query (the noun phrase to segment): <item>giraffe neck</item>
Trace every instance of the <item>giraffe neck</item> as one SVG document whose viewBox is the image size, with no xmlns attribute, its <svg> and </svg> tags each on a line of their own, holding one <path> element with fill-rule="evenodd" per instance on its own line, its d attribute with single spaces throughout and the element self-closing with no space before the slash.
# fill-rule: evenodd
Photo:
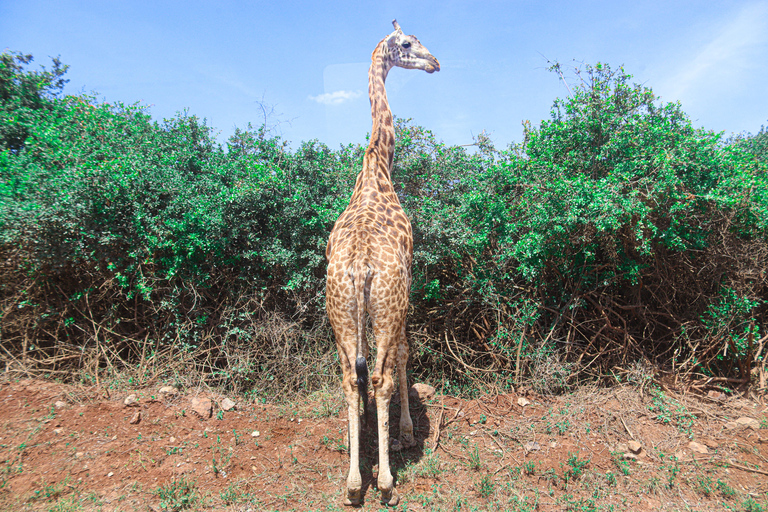
<svg viewBox="0 0 768 512">
<path fill-rule="evenodd" d="M 364 159 L 362 174 L 379 182 L 386 181 L 387 188 L 391 187 L 390 171 L 391 171 L 395 147 L 395 133 L 392 115 L 389 106 L 385 86 L 385 81 L 388 73 L 392 66 L 389 56 L 386 40 L 383 40 L 373 52 L 371 65 L 369 69 L 369 97 L 371 105 L 372 127 L 369 144 Z M 379 183 L 380 187 L 386 185 L 383 183 Z"/>
</svg>

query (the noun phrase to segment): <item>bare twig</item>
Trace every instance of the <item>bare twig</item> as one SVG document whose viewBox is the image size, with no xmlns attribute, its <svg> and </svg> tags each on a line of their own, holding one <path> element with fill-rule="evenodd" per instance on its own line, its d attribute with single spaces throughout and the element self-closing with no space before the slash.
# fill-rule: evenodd
<svg viewBox="0 0 768 512">
<path fill-rule="evenodd" d="M 434 453 L 439 445 L 439 443 L 441 430 L 441 426 L 444 414 L 445 409 L 444 404 L 444 396 L 443 399 L 443 407 L 441 407 L 439 416 L 435 431 L 432 442 L 432 450 Z"/>
</svg>

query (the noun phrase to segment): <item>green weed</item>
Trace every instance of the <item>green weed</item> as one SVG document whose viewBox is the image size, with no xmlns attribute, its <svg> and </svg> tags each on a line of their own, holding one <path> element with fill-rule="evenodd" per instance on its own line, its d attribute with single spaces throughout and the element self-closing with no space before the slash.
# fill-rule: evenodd
<svg viewBox="0 0 768 512">
<path fill-rule="evenodd" d="M 579 459 L 578 455 L 570 453 L 565 465 L 561 464 L 564 467 L 563 478 L 566 484 L 573 480 L 578 480 L 583 476 L 584 470 L 590 462 L 590 459 Z"/>
<path fill-rule="evenodd" d="M 722 496 L 730 498 L 735 496 L 737 491 L 727 483 L 719 479 L 716 482 L 716 487 L 718 491 Z"/>
<path fill-rule="evenodd" d="M 708 497 L 713 494 L 713 482 L 711 477 L 702 475 L 697 475 L 695 485 L 694 487 L 695 491 Z"/>
<path fill-rule="evenodd" d="M 487 498 L 491 497 L 494 493 L 495 489 L 495 484 L 492 477 L 489 475 L 484 475 L 476 485 L 476 489 L 479 496 L 483 498 Z"/>
<path fill-rule="evenodd" d="M 183 510 L 192 507 L 199 501 L 200 497 L 197 490 L 197 485 L 195 481 L 188 480 L 183 477 L 179 479 L 174 479 L 166 485 L 161 486 L 155 491 L 155 495 L 160 499 L 160 506 L 162 510 L 174 511 Z"/>
<path fill-rule="evenodd" d="M 750 495 L 747 499 L 742 502 L 742 506 L 745 512 L 766 512 L 768 509 L 766 506 L 758 502 Z"/>
<path fill-rule="evenodd" d="M 482 462 L 478 447 L 475 443 L 469 453 L 469 459 L 468 464 L 470 469 L 477 471 L 482 468 Z"/>
<path fill-rule="evenodd" d="M 220 499 L 227 505 L 250 502 L 253 498 L 252 494 L 243 489 L 245 482 L 241 481 L 242 482 L 233 482 L 224 490 L 220 492 Z"/>
<path fill-rule="evenodd" d="M 424 456 L 415 464 L 410 464 L 399 470 L 397 474 L 397 481 L 402 483 L 415 481 L 418 478 L 438 478 L 442 473 L 440 466 L 440 460 L 438 454 L 434 453 L 427 449 Z"/>
<path fill-rule="evenodd" d="M 523 469 L 524 473 L 529 476 L 534 476 L 536 472 L 536 463 L 533 461 L 526 461 L 524 464 Z"/>
<path fill-rule="evenodd" d="M 630 465 L 629 461 L 624 458 L 622 452 L 611 452 L 611 456 L 614 463 L 624 476 L 628 476 L 630 473 Z"/>
<path fill-rule="evenodd" d="M 687 408 L 676 400 L 670 398 L 662 391 L 658 388 L 653 387 L 651 391 L 651 404 L 648 409 L 656 415 L 656 419 L 664 423 L 675 425 L 679 431 L 691 438 L 693 437 L 692 428 L 695 420 L 695 416 L 689 412 Z"/>
</svg>

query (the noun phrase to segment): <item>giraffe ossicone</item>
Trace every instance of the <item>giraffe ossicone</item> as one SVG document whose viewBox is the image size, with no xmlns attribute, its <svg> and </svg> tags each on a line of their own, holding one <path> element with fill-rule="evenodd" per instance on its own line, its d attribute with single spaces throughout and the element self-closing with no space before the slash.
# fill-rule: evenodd
<svg viewBox="0 0 768 512">
<path fill-rule="evenodd" d="M 343 375 L 342 386 L 348 406 L 350 470 L 346 482 L 345 504 L 356 505 L 362 501 L 362 480 L 360 470 L 360 400 L 368 408 L 367 386 L 369 374 L 367 365 L 368 347 L 365 330 L 365 313 L 369 315 L 377 350 L 377 358 L 370 379 L 374 392 L 377 416 L 379 467 L 377 483 L 384 503 L 395 506 L 399 499 L 389 465 L 389 406 L 394 389 L 393 370 L 397 365 L 401 410 L 399 440 L 393 442 L 392 450 L 412 447 L 416 444 L 409 408 L 406 368 L 409 350 L 406 334 L 406 318 L 412 274 L 413 240 L 411 225 L 401 206 L 391 180 L 395 143 L 395 130 L 385 88 L 386 75 L 394 67 L 423 70 L 429 73 L 441 70 L 439 62 L 413 35 L 404 35 L 397 21 L 393 20 L 394 31 L 383 39 L 373 52 L 368 75 L 372 122 L 371 136 L 349 205 L 336 222 L 329 238 L 326 254 L 328 262 L 326 296 L 327 311 L 334 333 Z"/>
</svg>

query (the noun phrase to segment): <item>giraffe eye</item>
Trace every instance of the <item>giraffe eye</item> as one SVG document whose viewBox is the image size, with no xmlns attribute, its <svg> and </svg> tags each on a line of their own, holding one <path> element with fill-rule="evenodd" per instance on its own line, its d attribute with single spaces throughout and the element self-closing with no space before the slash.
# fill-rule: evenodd
<svg viewBox="0 0 768 512">
<path fill-rule="evenodd" d="M 410 48 L 411 47 L 411 43 L 407 41 L 406 41 L 402 43 L 402 47 L 406 49 Z"/>
</svg>

